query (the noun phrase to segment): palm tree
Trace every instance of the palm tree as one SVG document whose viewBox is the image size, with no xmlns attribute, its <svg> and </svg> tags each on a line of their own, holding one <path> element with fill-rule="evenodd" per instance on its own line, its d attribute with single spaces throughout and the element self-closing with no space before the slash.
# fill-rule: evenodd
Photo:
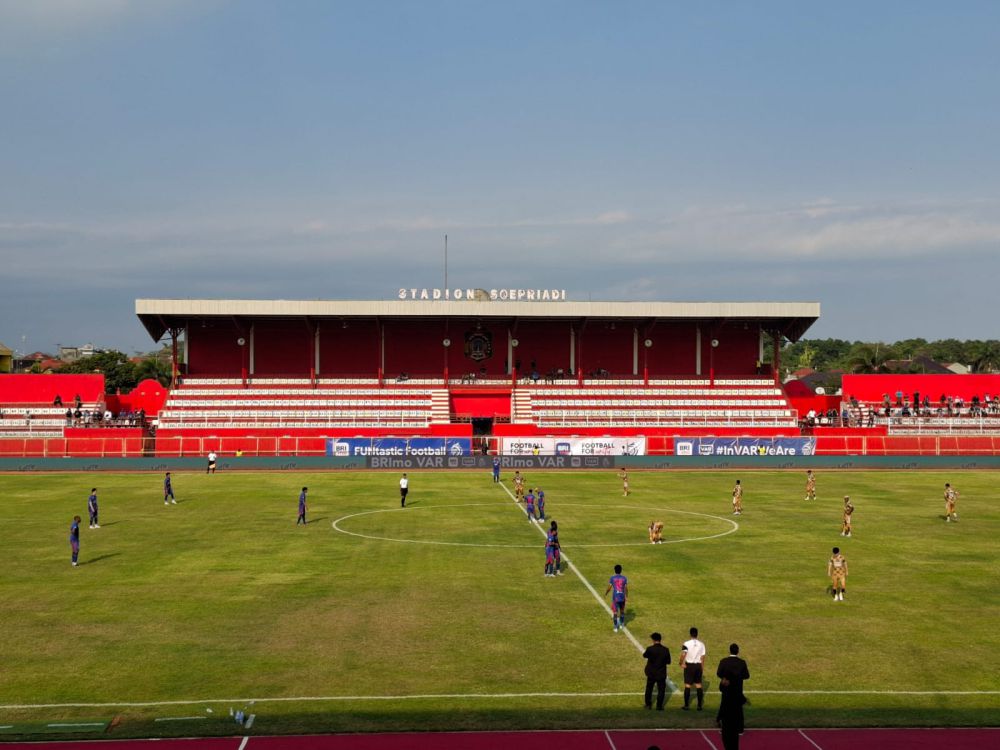
<svg viewBox="0 0 1000 750">
<path fill-rule="evenodd" d="M 161 359 L 156 357 L 150 357 L 143 360 L 136 367 L 137 380 L 150 379 L 157 380 L 163 387 L 168 387 L 171 382 L 171 366 L 170 362 L 165 362 Z"/>
<path fill-rule="evenodd" d="M 847 365 L 851 372 L 857 374 L 871 374 L 892 372 L 886 363 L 895 358 L 895 351 L 889 346 L 882 343 L 871 344 L 863 343 L 854 346 L 848 356 Z"/>
<path fill-rule="evenodd" d="M 1000 368 L 1000 341 L 994 340 L 968 342 L 967 350 L 971 371 L 977 373 L 992 372 Z"/>
</svg>

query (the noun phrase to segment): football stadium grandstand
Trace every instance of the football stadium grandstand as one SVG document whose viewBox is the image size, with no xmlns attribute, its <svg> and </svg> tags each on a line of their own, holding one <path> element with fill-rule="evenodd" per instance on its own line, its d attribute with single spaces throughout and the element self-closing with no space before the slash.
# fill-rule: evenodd
<svg viewBox="0 0 1000 750">
<path fill-rule="evenodd" d="M 103 375 L 0 375 L 0 455 L 198 455 L 210 450 L 257 455 L 323 455 L 331 452 L 331 440 L 362 437 L 459 438 L 483 452 L 552 452 L 558 439 L 570 437 L 617 438 L 641 436 L 641 453 L 672 454 L 679 439 L 699 437 L 812 438 L 811 451 L 835 454 L 995 454 L 1000 447 L 1000 377 L 989 375 L 847 375 L 840 396 L 798 391 L 780 382 L 780 344 L 799 339 L 820 316 L 819 303 L 572 302 L 555 290 L 510 290 L 502 300 L 480 290 L 449 290 L 445 301 L 440 290 L 400 290 L 400 299 L 381 301 L 136 300 L 136 314 L 154 341 L 170 340 L 173 354 L 171 388 L 146 380 L 131 394 L 104 394 Z"/>
</svg>

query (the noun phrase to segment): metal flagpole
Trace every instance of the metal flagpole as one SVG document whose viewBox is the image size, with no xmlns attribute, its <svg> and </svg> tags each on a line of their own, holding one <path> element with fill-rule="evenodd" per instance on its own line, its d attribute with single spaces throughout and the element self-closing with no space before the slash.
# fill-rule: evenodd
<svg viewBox="0 0 1000 750">
<path fill-rule="evenodd" d="M 446 291 L 448 288 L 448 237 L 446 233 L 444 236 L 444 287 Z"/>
</svg>

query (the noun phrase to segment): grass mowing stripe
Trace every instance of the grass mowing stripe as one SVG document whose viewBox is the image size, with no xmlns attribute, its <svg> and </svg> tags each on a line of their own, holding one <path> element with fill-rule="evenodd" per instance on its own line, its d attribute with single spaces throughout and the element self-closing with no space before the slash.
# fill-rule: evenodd
<svg viewBox="0 0 1000 750">
<path fill-rule="evenodd" d="M 567 555 L 561 553 L 561 556 L 571 570 L 587 588 L 605 611 L 613 617 L 613 613 L 603 597 L 598 594 L 598 593 L 573 563 Z M 622 624 L 621 629 L 630 641 L 640 653 L 644 653 L 644 648 L 633 635 L 627 627 Z M 515 496 L 502 482 L 500 485 L 523 514 L 527 517 L 527 511 L 521 508 Z M 533 523 L 543 537 L 547 537 L 544 529 Z"/>
</svg>

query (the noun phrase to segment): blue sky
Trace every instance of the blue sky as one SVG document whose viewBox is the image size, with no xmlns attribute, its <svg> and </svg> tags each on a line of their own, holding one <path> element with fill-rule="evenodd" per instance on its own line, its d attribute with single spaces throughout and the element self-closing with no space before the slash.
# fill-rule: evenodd
<svg viewBox="0 0 1000 750">
<path fill-rule="evenodd" d="M 566 288 L 572 299 L 747 300 L 820 301 L 824 315 L 808 335 L 863 339 L 998 337 L 994 305 L 1000 258 L 1000 3 L 604 2 L 281 2 L 206 0 L 0 0 L 0 262 L 0 342 L 32 350 L 88 342 L 130 350 L 153 346 L 132 314 L 135 297 L 390 299 L 399 286 L 441 287 L 443 235 L 448 234 L 452 286 Z"/>
</svg>

